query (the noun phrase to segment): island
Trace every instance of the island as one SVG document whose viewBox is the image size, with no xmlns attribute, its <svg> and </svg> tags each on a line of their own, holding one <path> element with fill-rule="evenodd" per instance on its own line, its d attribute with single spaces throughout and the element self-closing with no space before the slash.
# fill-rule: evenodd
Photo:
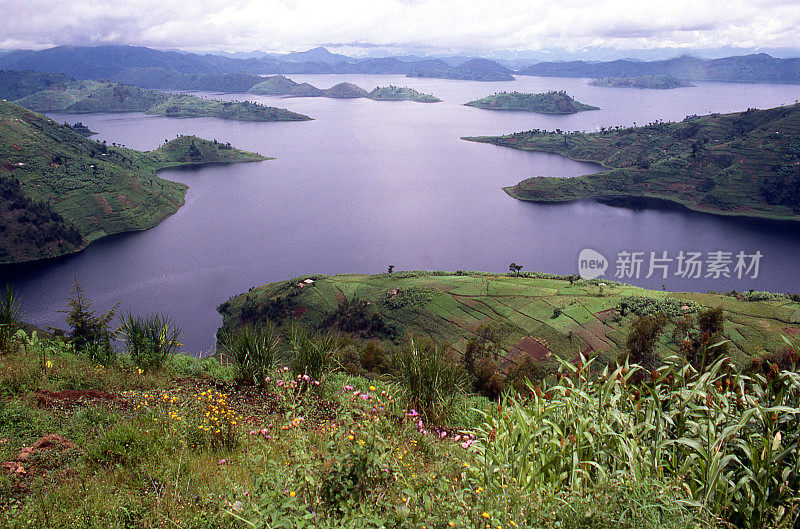
<svg viewBox="0 0 800 529">
<path fill-rule="evenodd" d="M 608 87 L 636 88 L 643 89 L 673 89 L 681 87 L 694 87 L 695 85 L 679 78 L 665 75 L 646 75 L 634 77 L 604 77 L 588 83 L 593 86 Z"/>
<path fill-rule="evenodd" d="M 40 112 L 77 113 L 98 113 L 139 112 L 172 117 L 213 117 L 241 121 L 309 121 L 310 117 L 283 109 L 271 107 L 247 101 L 224 101 L 204 98 L 186 94 L 174 94 L 105 81 L 70 81 L 66 83 L 30 93 L 13 101 L 18 105 Z"/>
<path fill-rule="evenodd" d="M 91 130 L 90 128 L 79 121 L 72 125 L 65 122 L 64 125 L 70 127 L 76 132 L 80 134 L 85 137 L 89 137 L 98 134 L 97 132 Z"/>
<path fill-rule="evenodd" d="M 260 161 L 267 159 L 261 155 L 235 149 L 230 144 L 206 140 L 191 136 L 180 136 L 147 153 L 85 138 L 71 127 L 59 124 L 44 116 L 3 100 L 0 104 L 0 264 L 19 263 L 65 255 L 79 251 L 92 242 L 111 234 L 148 229 L 156 225 L 183 206 L 187 186 L 159 178 L 155 171 L 176 166 Z"/>
<path fill-rule="evenodd" d="M 743 112 L 686 117 L 682 122 L 656 122 L 637 127 L 609 127 L 592 133 L 534 130 L 501 136 L 467 137 L 462 139 L 533 151 L 555 153 L 573 159 L 601 164 L 606 170 L 596 174 L 568 178 L 537 176 L 503 189 L 513 198 L 537 202 L 563 202 L 583 199 L 618 200 L 636 199 L 647 204 L 650 199 L 665 200 L 698 211 L 716 214 L 800 221 L 800 103 L 763 110 L 751 109 Z"/>
<path fill-rule="evenodd" d="M 582 280 L 576 276 L 535 273 L 505 274 L 478 272 L 399 272 L 381 274 L 309 275 L 256 287 L 221 304 L 218 308 L 224 322 L 218 335 L 248 324 L 253 325 L 270 321 L 282 328 L 298 323 L 319 332 L 338 331 L 363 340 L 377 340 L 390 348 L 406 339 L 407 333 L 415 330 L 454 347 L 462 355 L 481 326 L 492 326 L 499 358 L 498 369 L 507 372 L 529 355 L 540 365 L 543 373 L 554 372 L 558 365 L 557 358 L 573 359 L 578 352 L 597 358 L 600 364 L 614 363 L 625 350 L 631 327 L 638 317 L 661 312 L 675 320 L 718 307 L 724 307 L 731 358 L 743 365 L 767 350 L 780 350 L 786 346 L 780 333 L 800 331 L 800 296 L 748 292 L 723 294 L 677 293 L 645 289 L 602 279 Z M 664 339 L 658 346 L 658 354 L 664 357 L 681 353 L 680 339 Z"/>
<path fill-rule="evenodd" d="M 281 75 L 270 77 L 249 89 L 248 93 L 259 95 L 280 95 L 290 97 L 318 97 L 341 98 L 367 98 L 379 101 L 396 101 L 407 100 L 426 103 L 440 102 L 441 100 L 431 94 L 423 94 L 409 87 L 399 87 L 391 85 L 386 87 L 377 87 L 369 92 L 354 84 L 345 82 L 337 84 L 328 89 L 321 89 L 307 83 L 298 83 Z"/>
<path fill-rule="evenodd" d="M 501 110 L 524 111 L 546 114 L 572 114 L 583 111 L 598 110 L 600 108 L 578 102 L 563 91 L 551 91 L 544 93 L 523 93 L 515 92 L 501 92 L 476 100 L 465 103 L 465 105 L 488 110 Z"/>
</svg>

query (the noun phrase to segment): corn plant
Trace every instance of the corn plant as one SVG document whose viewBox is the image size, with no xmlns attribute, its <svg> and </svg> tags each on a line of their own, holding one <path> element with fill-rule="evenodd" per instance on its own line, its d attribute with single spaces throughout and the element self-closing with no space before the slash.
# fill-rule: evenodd
<svg viewBox="0 0 800 529">
<path fill-rule="evenodd" d="M 487 488 L 499 491 L 512 479 L 525 493 L 536 494 L 543 490 L 586 490 L 610 481 L 637 482 L 655 479 L 678 484 L 688 494 L 684 503 L 706 510 L 742 528 L 788 527 L 799 518 L 800 496 L 798 405 L 800 374 L 770 367 L 770 376 L 742 374 L 723 357 L 700 373 L 684 359 L 670 358 L 665 366 L 651 372 L 633 364 L 592 372 L 592 361 L 575 365 L 562 361 L 558 380 L 549 386 L 532 387 L 527 401 L 506 394 L 499 408 L 486 413 L 484 424 L 476 430 L 478 470 Z"/>
</svg>

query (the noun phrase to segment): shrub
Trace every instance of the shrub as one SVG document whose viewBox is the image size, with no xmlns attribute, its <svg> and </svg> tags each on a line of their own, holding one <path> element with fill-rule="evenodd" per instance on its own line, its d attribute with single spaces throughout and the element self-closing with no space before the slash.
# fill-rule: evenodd
<svg viewBox="0 0 800 529">
<path fill-rule="evenodd" d="M 314 335 L 306 329 L 294 324 L 289 331 L 290 364 L 293 372 L 297 375 L 307 375 L 320 382 L 332 370 L 337 353 L 337 336 L 333 333 L 328 333 L 324 335 Z"/>
<path fill-rule="evenodd" d="M 12 341 L 20 315 L 20 300 L 15 294 L 12 286 L 7 283 L 4 294 L 0 300 L 0 354 L 4 354 L 11 351 Z"/>
<path fill-rule="evenodd" d="M 120 331 L 131 359 L 136 366 L 144 370 L 160 369 L 171 355 L 175 354 L 182 345 L 179 341 L 181 332 L 180 327 L 175 324 L 171 317 L 166 317 L 156 314 L 146 318 L 128 313 L 122 319 L 122 324 Z"/>
<path fill-rule="evenodd" d="M 114 305 L 107 313 L 95 317 L 92 300 L 87 297 L 76 280 L 73 288 L 74 292 L 69 299 L 66 321 L 72 330 L 69 334 L 69 338 L 76 350 L 85 352 L 94 360 L 106 362 L 114 357 L 114 352 L 110 345 L 114 334 L 109 327 L 119 304 Z"/>
<path fill-rule="evenodd" d="M 639 316 L 644 316 L 661 312 L 671 318 L 678 317 L 696 312 L 700 309 L 700 305 L 692 301 L 672 298 L 666 298 L 660 299 L 643 296 L 634 295 L 623 298 L 620 302 L 620 312 L 624 313 L 626 309 Z"/>
<path fill-rule="evenodd" d="M 411 336 L 405 346 L 400 348 L 395 354 L 394 361 L 396 377 L 404 389 L 408 405 L 418 410 L 426 419 L 436 422 L 442 422 L 449 418 L 451 409 L 458 396 L 465 390 L 466 382 L 465 372 L 452 349 L 448 345 L 438 343 L 432 340 L 417 336 Z"/>
<path fill-rule="evenodd" d="M 638 364 L 646 369 L 651 370 L 655 367 L 658 359 L 655 349 L 658 338 L 666 323 L 666 318 L 662 313 L 658 313 L 639 317 L 632 326 L 626 341 L 626 346 L 628 350 L 628 356 L 627 360 L 631 363 Z"/>
<path fill-rule="evenodd" d="M 225 333 L 222 339 L 222 347 L 225 355 L 234 364 L 236 372 L 236 380 L 241 383 L 263 387 L 268 373 L 273 367 L 279 344 L 279 339 L 274 324 L 269 321 L 265 324 L 252 325 L 248 324 L 238 330 Z"/>
</svg>

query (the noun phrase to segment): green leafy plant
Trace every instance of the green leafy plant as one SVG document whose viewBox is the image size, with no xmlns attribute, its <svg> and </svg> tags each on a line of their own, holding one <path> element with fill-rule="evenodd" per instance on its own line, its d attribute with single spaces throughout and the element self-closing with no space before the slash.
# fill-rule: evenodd
<svg viewBox="0 0 800 529">
<path fill-rule="evenodd" d="M 274 365 L 279 345 L 279 338 L 274 325 L 269 321 L 265 324 L 252 325 L 248 324 L 234 331 L 226 332 L 222 337 L 222 349 L 226 357 L 234 364 L 236 372 L 236 380 L 244 384 L 255 385 L 261 387 L 265 385 L 268 374 Z"/>
<path fill-rule="evenodd" d="M 122 324 L 119 331 L 124 341 L 127 350 L 134 365 L 144 370 L 160 369 L 169 357 L 177 352 L 182 345 L 179 341 L 181 330 L 169 316 L 163 316 L 156 314 L 146 318 L 128 313 L 122 317 Z"/>
<path fill-rule="evenodd" d="M 419 411 L 426 419 L 434 421 L 446 421 L 453 405 L 466 388 L 466 378 L 464 369 L 453 351 L 448 345 L 418 336 L 411 335 L 406 345 L 396 351 L 394 358 L 395 376 L 404 389 L 408 405 Z"/>
<path fill-rule="evenodd" d="M 324 378 L 333 368 L 338 349 L 338 341 L 336 335 L 332 333 L 327 333 L 323 335 L 316 335 L 311 333 L 306 329 L 297 325 L 293 325 L 289 330 L 289 351 L 290 357 L 289 362 L 293 372 L 297 375 L 306 375 L 321 382 Z"/>
<path fill-rule="evenodd" d="M 66 321 L 71 328 L 69 338 L 76 350 L 87 353 L 93 360 L 106 362 L 113 358 L 115 354 L 111 346 L 111 341 L 115 334 L 108 326 L 113 319 L 119 303 L 115 304 L 107 313 L 96 316 L 91 299 L 87 297 L 79 283 L 75 281 L 72 294 L 69 299 Z"/>
<path fill-rule="evenodd" d="M 11 284 L 6 284 L 5 291 L 0 300 L 0 355 L 11 351 L 12 341 L 19 319 L 21 311 L 19 297 L 15 294 Z"/>
</svg>

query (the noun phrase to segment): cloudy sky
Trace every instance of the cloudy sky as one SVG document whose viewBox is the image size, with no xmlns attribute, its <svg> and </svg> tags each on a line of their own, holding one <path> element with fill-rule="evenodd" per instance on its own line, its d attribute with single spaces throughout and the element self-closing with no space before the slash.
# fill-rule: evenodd
<svg viewBox="0 0 800 529">
<path fill-rule="evenodd" d="M 194 51 L 243 51 L 258 50 L 284 52 L 322 45 L 356 53 L 376 45 L 387 49 L 428 49 L 442 52 L 552 49 L 579 50 L 596 46 L 621 50 L 664 48 L 710 49 L 723 47 L 760 48 L 800 48 L 800 0 L 501 0 L 138 0 L 112 1 L 60 0 L 0 0 L 0 49 L 36 49 L 58 45 L 132 44 L 160 48 L 179 48 Z"/>
</svg>

